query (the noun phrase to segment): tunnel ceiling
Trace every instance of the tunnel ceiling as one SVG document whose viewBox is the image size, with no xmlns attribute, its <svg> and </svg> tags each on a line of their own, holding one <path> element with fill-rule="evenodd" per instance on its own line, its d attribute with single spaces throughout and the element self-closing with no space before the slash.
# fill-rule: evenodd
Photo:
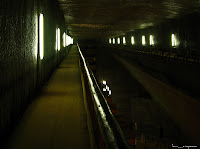
<svg viewBox="0 0 200 149">
<path fill-rule="evenodd" d="M 200 0 L 59 0 L 60 7 L 64 13 L 67 28 L 70 34 L 74 38 L 105 38 L 112 37 L 125 34 L 126 32 L 133 31 L 136 29 L 142 29 L 151 26 L 153 26 L 159 23 L 168 19 L 174 18 L 181 15 L 195 11 L 199 12 L 200 8 Z"/>
</svg>

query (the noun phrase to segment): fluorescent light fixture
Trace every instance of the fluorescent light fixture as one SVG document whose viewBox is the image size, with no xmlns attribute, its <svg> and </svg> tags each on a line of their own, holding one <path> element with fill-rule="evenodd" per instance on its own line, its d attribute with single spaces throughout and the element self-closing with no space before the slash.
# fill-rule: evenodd
<svg viewBox="0 0 200 149">
<path fill-rule="evenodd" d="M 175 35 L 173 33 L 171 36 L 172 46 L 175 46 Z"/>
<path fill-rule="evenodd" d="M 112 41 L 111 40 L 110 38 L 109 41 L 110 45 Z"/>
<path fill-rule="evenodd" d="M 109 95 L 111 95 L 111 90 L 109 90 Z"/>
<path fill-rule="evenodd" d="M 150 42 L 150 45 L 154 45 L 154 39 L 152 35 L 150 35 L 150 40 L 149 38 Z"/>
<path fill-rule="evenodd" d="M 65 45 L 68 46 L 67 41 L 68 43 L 67 39 L 68 41 L 68 35 L 66 35 L 65 40 Z"/>
<path fill-rule="evenodd" d="M 135 43 L 134 37 L 132 35 L 131 40 L 132 45 L 136 44 Z"/>
<path fill-rule="evenodd" d="M 66 39 L 65 39 L 66 37 L 66 33 L 64 31 L 63 36 L 63 47 L 66 47 Z"/>
<path fill-rule="evenodd" d="M 115 44 L 115 38 L 113 38 L 113 44 Z"/>
<path fill-rule="evenodd" d="M 39 19 L 39 47 L 40 55 L 40 59 L 43 59 L 44 55 L 44 24 L 43 26 L 44 21 L 43 23 L 44 19 L 43 14 L 40 14 Z"/>
<path fill-rule="evenodd" d="M 126 40 L 124 36 L 123 39 L 123 44 L 126 44 Z"/>
<path fill-rule="evenodd" d="M 103 79 L 103 84 L 106 85 L 106 81 L 104 80 Z"/>
<path fill-rule="evenodd" d="M 142 39 L 142 45 L 145 45 L 146 44 L 145 40 L 145 36 L 143 34 Z"/>
<path fill-rule="evenodd" d="M 60 30 L 61 29 L 57 28 L 57 50 L 60 51 Z"/>
<path fill-rule="evenodd" d="M 109 91 L 109 87 L 107 87 L 107 91 Z"/>
<path fill-rule="evenodd" d="M 72 37 L 68 36 L 68 45 L 72 44 L 71 43 L 71 38 Z"/>
<path fill-rule="evenodd" d="M 66 44 L 68 47 L 69 43 L 69 37 L 70 36 L 66 35 Z"/>
<path fill-rule="evenodd" d="M 118 44 L 120 44 L 120 38 L 118 38 Z"/>
<path fill-rule="evenodd" d="M 71 38 L 71 37 L 67 35 L 66 38 L 66 45 L 69 46 L 71 44 L 73 44 L 73 38 Z"/>
<path fill-rule="evenodd" d="M 172 34 L 171 37 L 172 47 L 174 47 L 178 46 L 179 42 L 175 34 Z"/>
</svg>

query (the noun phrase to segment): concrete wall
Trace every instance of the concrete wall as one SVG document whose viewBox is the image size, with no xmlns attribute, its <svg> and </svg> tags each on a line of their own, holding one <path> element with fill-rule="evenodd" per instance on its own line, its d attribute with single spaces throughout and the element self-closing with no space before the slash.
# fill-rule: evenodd
<svg viewBox="0 0 200 149">
<path fill-rule="evenodd" d="M 65 30 L 64 16 L 63 16 L 58 3 L 56 0 L 22 0 L 18 1 L 12 0 L 4 0 L 0 2 L 0 74 L 0 139 L 4 138 L 11 130 L 20 118 L 20 116 L 31 101 L 33 96 L 37 89 L 41 87 L 49 77 L 51 73 L 58 63 L 59 63 L 66 52 L 66 48 L 62 47 L 62 35 Z M 44 57 L 42 60 L 39 58 L 38 21 L 40 12 L 44 14 Z M 59 52 L 55 50 L 56 36 L 56 29 L 58 26 L 61 30 L 61 49 Z"/>
</svg>

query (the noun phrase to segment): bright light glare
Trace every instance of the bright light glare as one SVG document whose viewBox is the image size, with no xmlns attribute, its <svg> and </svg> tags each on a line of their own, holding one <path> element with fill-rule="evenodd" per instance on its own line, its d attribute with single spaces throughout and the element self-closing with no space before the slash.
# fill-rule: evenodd
<svg viewBox="0 0 200 149">
<path fill-rule="evenodd" d="M 171 36 L 172 45 L 173 47 L 178 46 L 179 43 L 175 35 L 173 33 Z"/>
<path fill-rule="evenodd" d="M 67 40 L 66 45 L 69 46 L 71 44 L 73 44 L 73 38 L 71 38 L 71 37 L 67 35 L 66 38 L 66 42 Z"/>
<path fill-rule="evenodd" d="M 172 46 L 175 46 L 175 37 L 173 33 L 171 36 L 172 44 Z"/>
<path fill-rule="evenodd" d="M 154 39 L 152 35 L 150 35 L 150 45 L 154 45 Z"/>
<path fill-rule="evenodd" d="M 40 38 L 39 43 L 40 57 L 40 59 L 43 59 L 44 55 L 44 27 L 43 23 L 44 19 L 43 18 L 43 14 L 40 14 L 39 19 L 39 40 Z"/>
<path fill-rule="evenodd" d="M 70 36 L 67 35 L 67 46 L 71 45 L 70 44 Z"/>
<path fill-rule="evenodd" d="M 115 38 L 113 38 L 113 44 L 115 44 Z"/>
<path fill-rule="evenodd" d="M 106 85 L 106 81 L 104 80 L 103 79 L 103 84 Z"/>
<path fill-rule="evenodd" d="M 57 32 L 57 50 L 60 51 L 60 29 L 58 27 Z"/>
<path fill-rule="evenodd" d="M 109 95 L 111 95 L 111 90 L 109 90 Z"/>
<path fill-rule="evenodd" d="M 109 87 L 107 87 L 107 91 L 109 91 Z"/>
<path fill-rule="evenodd" d="M 111 39 L 109 39 L 109 43 L 111 44 Z"/>
<path fill-rule="evenodd" d="M 35 51 L 34 54 L 35 52 L 35 58 L 37 58 L 38 50 L 38 15 L 36 15 L 35 18 L 35 49 L 34 47 Z"/>
<path fill-rule="evenodd" d="M 103 88 L 103 91 L 106 91 L 106 88 Z"/>
<path fill-rule="evenodd" d="M 131 40 L 132 45 L 136 44 L 135 43 L 134 37 L 132 35 Z"/>
<path fill-rule="evenodd" d="M 66 33 L 64 31 L 63 36 L 63 47 L 66 47 L 66 39 L 65 39 L 66 37 Z"/>
<path fill-rule="evenodd" d="M 126 44 L 126 40 L 124 36 L 123 39 L 123 44 Z"/>
<path fill-rule="evenodd" d="M 120 38 L 118 38 L 118 44 L 120 44 Z"/>
<path fill-rule="evenodd" d="M 145 45 L 146 44 L 145 40 L 145 36 L 142 36 L 142 45 Z"/>
<path fill-rule="evenodd" d="M 68 36 L 67 34 L 65 37 L 65 45 L 68 46 L 67 44 Z"/>
</svg>

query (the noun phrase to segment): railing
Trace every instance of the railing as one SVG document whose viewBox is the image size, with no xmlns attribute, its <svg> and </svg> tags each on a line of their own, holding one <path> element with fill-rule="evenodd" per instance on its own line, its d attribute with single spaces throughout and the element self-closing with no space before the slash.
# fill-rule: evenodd
<svg viewBox="0 0 200 149">
<path fill-rule="evenodd" d="M 129 149 L 129 146 L 127 142 L 119 125 L 115 119 L 100 89 L 95 78 L 84 57 L 82 53 L 78 44 L 77 42 L 77 46 L 80 54 L 81 60 L 82 71 L 83 73 L 85 85 L 87 89 L 86 90 L 88 108 L 90 110 L 90 114 L 92 122 L 92 126 L 94 131 L 94 135 L 97 148 L 108 149 Z M 88 88 L 89 91 L 87 91 Z"/>
<path fill-rule="evenodd" d="M 200 121 L 199 116 L 200 111 L 199 106 L 200 108 L 200 102 L 192 97 L 187 95 L 184 93 L 168 84 L 161 81 L 153 77 L 147 73 L 141 70 L 125 59 L 117 55 L 114 55 L 115 59 L 119 61 L 141 85 L 142 85 L 155 101 L 159 103 L 179 127 L 188 137 L 191 141 L 197 143 L 199 146 L 200 138 L 199 140 L 200 129 L 198 129 L 200 125 Z"/>
<path fill-rule="evenodd" d="M 130 54 L 134 55 L 138 53 L 139 54 L 144 54 L 148 55 L 157 56 L 161 58 L 163 59 L 161 60 L 169 60 L 173 61 L 174 60 L 177 62 L 181 62 L 196 63 L 200 63 L 200 54 L 199 50 L 195 49 L 178 49 L 174 48 L 168 49 L 164 49 L 153 47 L 148 47 L 150 46 L 144 47 L 134 46 L 115 45 L 108 45 L 114 49 L 117 47 L 118 51 L 115 52 L 125 52 L 123 51 L 129 52 L 126 54 Z"/>
</svg>

